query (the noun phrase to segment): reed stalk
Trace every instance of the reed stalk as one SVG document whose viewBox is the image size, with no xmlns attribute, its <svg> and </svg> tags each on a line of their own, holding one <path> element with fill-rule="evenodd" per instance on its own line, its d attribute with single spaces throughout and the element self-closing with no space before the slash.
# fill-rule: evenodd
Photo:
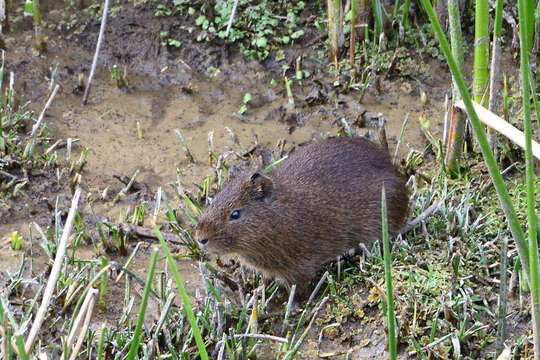
<svg viewBox="0 0 540 360">
<path fill-rule="evenodd" d="M 525 144 L 526 179 L 528 232 L 529 238 L 529 283 L 531 291 L 532 322 L 533 324 L 533 340 L 535 359 L 540 360 L 540 308 L 539 267 L 537 235 L 537 220 L 535 212 L 535 177 L 532 150 L 532 125 L 530 104 L 531 100 L 530 85 L 530 71 L 529 50 L 532 45 L 534 34 L 534 26 L 530 27 L 528 22 L 531 21 L 533 12 L 528 13 L 531 9 L 534 10 L 534 0 L 518 0 L 518 4 L 520 43 L 521 90 L 524 122 Z"/>
<path fill-rule="evenodd" d="M 501 52 L 501 40 L 502 16 L 503 0 L 497 0 L 496 7 L 494 30 L 492 45 L 492 51 L 490 75 L 490 80 L 488 108 L 492 112 L 497 113 L 500 102 L 500 96 L 499 94 L 501 89 L 502 73 L 499 69 Z M 489 127 L 487 130 L 489 144 L 493 152 L 497 147 L 497 139 L 496 132 Z"/>
<path fill-rule="evenodd" d="M 350 67 L 354 67 L 355 54 L 356 26 L 358 24 L 359 14 L 359 8 L 361 0 L 351 0 L 351 12 L 350 27 L 351 25 L 350 36 L 349 57 Z"/>
<path fill-rule="evenodd" d="M 42 33 L 42 22 L 41 17 L 39 0 L 33 0 L 33 7 L 32 5 L 33 11 L 34 24 L 35 38 L 35 46 L 38 51 L 41 52 L 45 50 L 45 42 Z"/>
<path fill-rule="evenodd" d="M 330 60 L 335 66 L 336 72 L 338 68 L 338 56 L 340 49 L 340 39 L 342 30 L 341 13 L 341 0 L 328 0 L 328 28 L 329 42 Z"/>
<path fill-rule="evenodd" d="M 488 70 L 489 62 L 489 4 L 488 0 L 476 0 L 475 19 L 475 31 L 474 54 L 473 94 L 474 101 L 483 105 L 483 97 L 488 85 L 489 69 Z"/>
<path fill-rule="evenodd" d="M 405 29 L 408 29 L 409 27 L 409 21 L 408 17 L 410 5 L 410 0 L 405 0 L 405 2 L 403 12 L 403 17 L 402 24 Z"/>
<path fill-rule="evenodd" d="M 534 45 L 535 35 L 535 0 L 526 0 L 523 5 L 523 17 L 520 16 L 519 23 L 525 25 L 526 31 L 526 37 L 522 39 L 520 48 L 525 45 L 525 48 L 527 52 L 531 51 Z M 518 13 L 519 11 L 519 1 L 518 3 Z"/>
<path fill-rule="evenodd" d="M 450 113 L 450 124 L 448 132 L 446 147 L 445 166 L 449 174 L 454 175 L 458 173 L 465 135 L 465 130 L 466 118 L 464 113 L 457 111 L 452 107 Z M 449 25 L 452 54 L 457 61 L 460 71 L 463 71 L 463 41 L 458 0 L 448 0 Z M 455 80 L 453 76 L 452 95 L 452 99 L 453 103 L 457 102 L 461 97 Z"/>
</svg>

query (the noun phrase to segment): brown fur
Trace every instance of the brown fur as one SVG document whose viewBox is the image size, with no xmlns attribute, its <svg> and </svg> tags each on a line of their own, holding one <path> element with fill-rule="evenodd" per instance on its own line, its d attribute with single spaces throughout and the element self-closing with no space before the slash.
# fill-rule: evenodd
<svg viewBox="0 0 540 360">
<path fill-rule="evenodd" d="M 367 140 L 339 137 L 325 140 L 299 148 L 286 159 L 281 166 L 264 175 L 260 173 L 243 173 L 233 178 L 221 192 L 217 194 L 201 218 L 196 231 L 196 238 L 212 252 L 220 254 L 231 253 L 239 255 L 242 261 L 270 276 L 280 278 L 289 285 L 309 281 L 324 264 L 361 243 L 369 245 L 381 237 L 381 189 L 384 182 L 387 200 L 389 233 L 396 234 L 404 223 L 408 206 L 408 196 L 403 179 L 390 162 L 388 154 Z M 241 211 L 239 219 L 230 219 L 231 213 L 235 210 Z"/>
</svg>

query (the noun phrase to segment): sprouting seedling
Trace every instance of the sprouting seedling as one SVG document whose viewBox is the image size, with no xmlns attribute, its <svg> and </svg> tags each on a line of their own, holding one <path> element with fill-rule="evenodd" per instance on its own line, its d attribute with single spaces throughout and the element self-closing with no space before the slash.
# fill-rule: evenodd
<svg viewBox="0 0 540 360">
<path fill-rule="evenodd" d="M 350 126 L 346 120 L 345 118 L 341 118 L 340 121 L 343 127 L 343 130 L 347 137 L 352 138 L 352 130 Z"/>
<path fill-rule="evenodd" d="M 246 93 L 244 96 L 243 100 L 243 104 L 238 111 L 238 112 L 239 115 L 243 115 L 247 110 L 247 106 L 250 101 L 252 100 L 252 96 L 250 93 Z"/>
<path fill-rule="evenodd" d="M 232 140 L 234 144 L 239 144 L 239 140 L 237 136 L 229 127 L 225 127 L 226 131 L 228 132 L 231 137 Z"/>
<path fill-rule="evenodd" d="M 23 238 L 19 235 L 18 231 L 14 231 L 12 234 L 11 241 L 12 249 L 15 250 L 19 250 L 21 247 Z"/>
<path fill-rule="evenodd" d="M 292 81 L 293 80 L 288 79 L 288 77 L 286 76 L 284 76 L 284 82 L 288 99 L 288 103 L 292 106 L 294 106 L 294 99 L 290 85 Z"/>
<path fill-rule="evenodd" d="M 114 64 L 111 69 L 111 77 L 114 81 L 116 87 L 118 88 L 122 88 L 126 86 L 127 84 L 127 68 L 124 68 L 124 72 L 122 75 L 120 72 L 118 65 Z"/>
<path fill-rule="evenodd" d="M 274 167 L 278 167 L 281 166 L 282 162 L 286 159 L 287 159 L 288 155 L 285 156 L 277 160 L 266 167 L 263 172 L 266 173 L 270 172 Z"/>
<path fill-rule="evenodd" d="M 187 158 L 190 163 L 194 163 L 195 162 L 193 157 L 187 146 L 181 133 L 179 129 L 174 129 L 174 133 L 175 132 L 180 143 L 185 153 Z"/>
<path fill-rule="evenodd" d="M 215 132 L 211 131 L 208 134 L 208 139 L 207 137 L 208 143 L 208 147 L 209 161 L 210 165 L 212 165 L 214 161 L 215 157 L 214 148 L 214 144 L 213 137 L 214 133 Z"/>
</svg>

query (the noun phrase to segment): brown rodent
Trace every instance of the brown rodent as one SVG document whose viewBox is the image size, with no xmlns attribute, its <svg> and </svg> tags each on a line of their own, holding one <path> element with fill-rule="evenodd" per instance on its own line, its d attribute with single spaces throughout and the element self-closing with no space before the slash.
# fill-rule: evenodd
<svg viewBox="0 0 540 360">
<path fill-rule="evenodd" d="M 196 239 L 212 253 L 223 254 L 229 253 L 238 255 L 240 260 L 270 276 L 283 280 L 287 285 L 302 284 L 310 280 L 323 265 L 362 243 L 368 246 L 381 237 L 381 189 L 384 183 L 387 201 L 389 234 L 394 234 L 399 231 L 406 217 L 408 206 L 408 195 L 403 179 L 391 163 L 387 153 L 369 141 L 359 138 L 336 137 L 310 144 L 296 150 L 278 167 L 265 174 L 261 172 L 243 173 L 232 178 L 223 190 L 216 195 L 201 217 L 195 233 Z"/>
</svg>

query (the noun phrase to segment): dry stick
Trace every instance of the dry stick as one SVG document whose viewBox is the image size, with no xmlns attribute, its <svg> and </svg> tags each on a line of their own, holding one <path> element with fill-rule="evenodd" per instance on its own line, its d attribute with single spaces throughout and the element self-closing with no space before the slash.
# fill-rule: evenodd
<svg viewBox="0 0 540 360">
<path fill-rule="evenodd" d="M 221 342 L 221 346 L 218 353 L 217 360 L 221 360 L 223 359 L 224 351 L 226 343 L 226 335 L 227 334 L 223 333 Z M 218 346 L 217 345 L 216 343 L 216 349 Z"/>
<path fill-rule="evenodd" d="M 445 111 L 444 118 L 443 124 L 444 123 L 442 142 L 444 144 L 446 144 L 448 140 L 449 124 L 450 117 L 449 116 L 449 109 L 448 102 L 449 104 L 448 94 L 445 94 L 445 100 L 444 107 Z"/>
<path fill-rule="evenodd" d="M 474 108 L 481 122 L 497 131 L 522 148 L 525 149 L 525 138 L 524 133 L 503 119 L 479 104 L 473 101 Z M 533 156 L 540 160 L 540 144 L 531 139 Z M 466 110 L 463 101 L 458 101 L 455 106 L 464 111 Z"/>
<path fill-rule="evenodd" d="M 504 237 L 500 237 L 501 245 L 501 252 L 500 275 L 500 289 L 499 294 L 498 315 L 497 340 L 496 354 L 500 354 L 504 349 L 504 345 L 506 324 L 507 302 L 507 241 Z"/>
<path fill-rule="evenodd" d="M 420 214 L 420 215 L 410 222 L 409 222 L 400 230 L 399 235 L 403 235 L 402 236 L 412 229 L 417 225 L 423 221 L 441 208 L 443 202 L 442 200 L 438 202 L 433 204 L 428 208 Z"/>
<path fill-rule="evenodd" d="M 227 27 L 225 35 L 226 39 L 228 37 L 230 30 L 232 26 L 233 21 L 237 7 L 239 1 L 237 0 L 235 0 L 229 21 Z"/>
<path fill-rule="evenodd" d="M 490 176 L 486 184 L 481 188 L 480 192 L 483 193 L 487 190 L 488 190 L 491 185 L 493 185 L 493 182 L 491 177 Z M 509 166 L 501 172 L 501 175 L 504 176 L 510 171 L 518 165 L 518 162 L 515 162 Z"/>
<path fill-rule="evenodd" d="M 405 129 L 409 119 L 409 113 L 407 113 L 402 124 L 400 134 L 396 147 L 392 161 L 392 164 L 395 164 L 398 154 L 401 143 Z"/>
<path fill-rule="evenodd" d="M 79 336 L 69 360 L 74 360 L 78 357 L 80 349 L 83 343 L 86 338 L 85 334 L 86 334 L 88 329 L 93 312 L 96 295 L 98 291 L 94 288 L 93 290 L 89 306 L 87 312 L 86 310 L 86 315 L 84 323 Z"/>
<path fill-rule="evenodd" d="M 94 75 L 97 62 L 99 55 L 100 48 L 103 40 L 106 24 L 107 16 L 109 5 L 109 0 L 105 0 L 104 11 L 103 10 L 102 21 L 101 26 L 95 53 L 94 56 L 90 74 L 88 80 L 87 86 L 83 97 L 82 104 L 84 106 L 86 105 L 90 90 L 92 80 Z"/>
<path fill-rule="evenodd" d="M 128 235 L 133 235 L 153 239 L 158 239 L 154 231 L 143 227 L 123 222 L 119 222 L 117 225 L 121 228 L 124 233 Z M 186 244 L 182 241 L 178 239 L 180 238 L 173 233 L 162 232 L 163 237 L 165 241 L 169 242 L 176 245 L 184 245 Z"/>
<path fill-rule="evenodd" d="M 321 278 L 312 292 L 308 300 L 306 305 L 309 306 L 314 299 L 317 294 L 324 283 L 327 279 L 328 279 L 329 275 L 328 271 L 325 271 L 325 272 Z"/>
<path fill-rule="evenodd" d="M 40 115 L 38 119 L 38 120 L 34 126 L 30 135 L 33 139 L 34 138 L 43 120 L 46 110 L 48 109 L 52 102 L 60 86 L 58 83 L 53 90 Z"/>
<path fill-rule="evenodd" d="M 13 179 L 18 179 L 18 177 L 7 172 L 0 170 L 0 175 L 1 175 L 12 178 Z"/>
<path fill-rule="evenodd" d="M 282 343 L 287 343 L 288 340 L 286 338 L 263 334 L 236 334 L 230 337 L 231 338 L 237 339 L 246 338 L 251 338 L 261 340 L 270 340 Z M 216 346 L 216 347 L 226 340 L 224 338 L 218 342 Z"/>
<path fill-rule="evenodd" d="M 97 294 L 97 289 L 90 289 L 90 291 L 88 292 L 76 318 L 75 319 L 72 329 L 68 337 L 66 344 L 66 349 L 68 349 L 72 346 L 77 332 L 81 326 L 82 319 L 88 310 L 90 301 L 96 292 Z M 61 358 L 65 358 L 63 355 Z"/>
<path fill-rule="evenodd" d="M 79 339 L 85 336 L 80 336 L 86 332 L 84 327 L 87 321 L 86 319 L 92 314 L 95 297 L 98 291 L 97 289 L 91 289 L 88 293 L 79 311 L 75 320 L 71 331 L 66 342 L 64 354 L 62 354 L 61 359 L 65 359 L 66 351 L 70 350 L 73 344 L 76 334 L 79 333 Z M 74 354 L 78 354 L 77 345 L 73 351 Z M 85 320 L 83 324 L 81 323 L 85 314 Z M 81 325 L 84 326 L 80 332 Z"/>
<path fill-rule="evenodd" d="M 43 296 L 42 302 L 38 311 L 36 317 L 29 334 L 25 346 L 25 351 L 29 355 L 37 336 L 37 334 L 44 320 L 45 315 L 58 279 L 67 246 L 67 241 L 71 232 L 74 221 L 79 199 L 81 194 L 81 189 L 77 188 L 73 197 L 71 206 L 58 247 L 55 259 Z"/>
</svg>

